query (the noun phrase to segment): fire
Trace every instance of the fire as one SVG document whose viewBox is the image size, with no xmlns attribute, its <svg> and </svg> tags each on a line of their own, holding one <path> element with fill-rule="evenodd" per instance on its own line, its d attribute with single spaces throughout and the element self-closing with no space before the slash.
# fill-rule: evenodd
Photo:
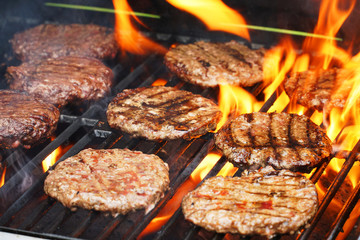
<svg viewBox="0 0 360 240">
<path fill-rule="evenodd" d="M 165 86 L 167 82 L 167 80 L 159 78 L 160 79 L 155 80 L 152 84 L 152 86 Z"/>
<path fill-rule="evenodd" d="M 334 38 L 323 39 L 307 37 L 303 44 L 300 52 L 295 45 L 289 38 L 285 39 L 276 47 L 268 51 L 265 57 L 264 68 L 265 85 L 268 87 L 264 90 L 266 100 L 270 97 L 276 89 L 284 90 L 280 87 L 287 74 L 294 72 L 306 71 L 310 69 L 314 71 L 336 67 L 345 69 L 350 72 L 343 81 L 342 88 L 348 87 L 351 88 L 346 104 L 344 108 L 338 108 L 324 109 L 322 113 L 314 112 L 311 118 L 319 126 L 322 122 L 326 130 L 327 134 L 334 143 L 334 147 L 341 150 L 352 150 L 360 137 L 360 125 L 358 118 L 359 111 L 357 107 L 360 94 L 360 71 L 358 70 L 360 55 L 352 57 L 349 50 L 344 50 L 337 46 Z M 323 0 L 321 4 L 318 22 L 314 30 L 314 34 L 319 34 L 334 37 L 355 6 L 355 1 L 341 1 Z M 283 91 L 270 110 L 271 111 L 282 111 L 289 104 L 288 111 L 302 114 L 307 110 L 296 105 L 296 99 L 290 99 L 284 96 Z M 333 158 L 327 167 L 322 177 L 319 182 L 320 183 L 323 177 L 327 178 L 330 172 L 339 172 L 345 159 L 341 159 Z M 360 179 L 360 168 L 357 162 L 349 173 L 346 181 L 351 181 L 354 188 Z M 324 195 L 326 191 L 321 185 L 317 184 L 319 196 Z M 359 215 L 359 211 L 354 211 L 355 216 L 351 219 L 356 219 Z M 344 90 L 339 88 L 333 95 Z M 340 203 L 334 200 L 332 204 L 339 205 Z"/>
<path fill-rule="evenodd" d="M 0 189 L 5 183 L 6 169 L 6 167 L 4 167 L 1 177 L 0 182 Z"/>
<path fill-rule="evenodd" d="M 243 27 L 241 28 L 235 25 L 245 26 L 246 22 L 244 18 L 237 12 L 226 5 L 220 0 L 195 0 L 197 1 L 189 0 L 167 0 L 167 2 L 180 9 L 188 12 L 194 15 L 202 21 L 206 25 L 209 30 L 216 31 L 223 31 L 231 33 L 242 37 L 250 41 L 250 37 L 247 28 Z"/>
<path fill-rule="evenodd" d="M 123 53 L 128 52 L 135 54 L 147 54 L 153 52 L 165 53 L 166 49 L 162 46 L 152 41 L 141 34 L 136 28 L 132 22 L 130 16 L 134 19 L 139 23 L 143 25 L 134 13 L 126 0 L 113 0 L 113 4 L 115 9 L 115 38 Z M 124 14 L 124 12 L 131 12 L 131 14 Z"/>
<path fill-rule="evenodd" d="M 178 189 L 176 193 L 168 203 L 162 209 L 158 214 L 143 231 L 139 236 L 138 239 L 142 239 L 145 236 L 154 232 L 158 231 L 170 218 L 180 206 L 183 198 L 186 194 L 196 188 L 196 187 L 204 178 L 210 171 L 220 159 L 221 155 L 214 153 L 209 153 L 194 170 L 188 180 L 183 183 Z"/>
<path fill-rule="evenodd" d="M 48 170 L 51 166 L 55 164 L 58 159 L 59 155 L 61 152 L 61 150 L 59 146 L 58 148 L 57 148 L 42 161 L 42 165 L 43 169 L 44 172 L 48 171 Z"/>
<path fill-rule="evenodd" d="M 245 113 L 250 113 L 259 110 L 262 104 L 261 102 L 257 101 L 255 97 L 245 90 L 243 88 L 226 84 L 219 86 L 219 107 L 223 114 L 223 116 L 217 126 L 217 130 L 216 131 L 220 129 L 224 124 L 228 120 L 229 114 L 233 114 L 237 115 Z"/>
<path fill-rule="evenodd" d="M 64 146 L 60 146 L 57 148 L 45 158 L 42 162 L 43 171 L 45 172 L 48 171 L 49 168 L 57 162 L 57 160 L 59 160 L 63 154 L 69 150 L 73 145 L 71 143 L 70 145 Z M 54 138 L 53 136 L 52 141 Z"/>
</svg>

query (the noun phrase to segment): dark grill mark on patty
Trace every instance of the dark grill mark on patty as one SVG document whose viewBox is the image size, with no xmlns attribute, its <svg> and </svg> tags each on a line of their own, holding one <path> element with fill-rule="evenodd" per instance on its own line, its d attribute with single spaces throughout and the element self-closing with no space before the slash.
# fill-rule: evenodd
<svg viewBox="0 0 360 240">
<path fill-rule="evenodd" d="M 244 235 L 251 235 L 258 234 L 272 238 L 274 234 L 278 233 L 282 234 L 296 231 L 310 221 L 316 212 L 318 205 L 316 189 L 314 184 L 303 176 L 286 170 L 276 171 L 270 168 L 266 168 L 259 171 L 252 172 L 239 177 L 230 177 L 224 178 L 219 176 L 206 179 L 203 184 L 185 196 L 182 202 L 182 209 L 186 220 L 190 221 L 206 229 L 222 233 L 238 233 Z"/>
<path fill-rule="evenodd" d="M 111 127 L 117 128 L 134 136 L 139 136 L 154 140 L 183 138 L 188 139 L 202 135 L 208 131 L 215 130 L 217 122 L 221 119 L 221 113 L 215 103 L 208 99 L 185 91 L 170 87 L 159 86 L 157 87 L 147 87 L 136 89 L 127 89 L 117 95 L 110 104 L 108 108 L 107 115 L 108 121 Z"/>
<path fill-rule="evenodd" d="M 270 165 L 277 169 L 288 169 L 302 171 L 308 171 L 315 167 L 331 154 L 331 142 L 322 129 L 305 116 L 300 116 L 295 114 L 275 113 L 252 113 L 241 115 L 228 123 L 216 133 L 215 138 L 216 146 L 223 151 L 224 155 L 235 165 L 241 167 L 245 166 L 250 168 Z M 310 134 L 316 136 L 316 144 L 311 141 Z"/>
<path fill-rule="evenodd" d="M 264 49 L 256 50 L 250 49 L 244 45 L 233 41 L 225 43 L 215 43 L 199 41 L 195 43 L 184 45 L 179 45 L 174 48 L 170 49 L 168 53 L 164 56 L 166 66 L 174 73 L 183 80 L 205 87 L 215 87 L 222 84 L 227 84 L 245 86 L 251 86 L 262 81 L 263 76 L 262 72 L 263 56 Z"/>
</svg>

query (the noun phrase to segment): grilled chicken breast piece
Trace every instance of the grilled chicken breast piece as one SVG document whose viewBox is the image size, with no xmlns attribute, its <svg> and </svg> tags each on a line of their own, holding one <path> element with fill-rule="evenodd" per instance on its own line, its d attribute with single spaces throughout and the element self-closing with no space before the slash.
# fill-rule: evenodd
<svg viewBox="0 0 360 240">
<path fill-rule="evenodd" d="M 328 112 L 331 108 L 336 107 L 343 108 L 345 104 L 353 86 L 353 82 L 351 80 L 355 73 L 351 70 L 347 69 L 340 69 L 332 68 L 334 69 L 320 70 L 316 71 L 310 70 L 307 71 L 294 73 L 285 79 L 284 85 L 286 93 L 290 98 L 295 99 L 297 103 L 306 107 L 315 109 L 319 111 L 324 111 Z M 358 100 L 357 104 L 359 104 Z"/>
<path fill-rule="evenodd" d="M 189 92 L 171 87 L 161 86 L 154 87 L 143 87 L 135 89 L 127 89 L 117 95 L 108 106 L 107 115 L 108 124 L 113 128 L 119 129 L 136 137 L 143 137 L 152 140 L 176 139 L 180 138 L 189 139 L 203 135 L 212 130 L 216 130 L 216 126 L 222 115 L 216 104 L 209 99 Z"/>
<path fill-rule="evenodd" d="M 189 44 L 182 44 L 170 49 L 166 54 L 164 58 L 164 62 L 168 69 L 180 78 L 191 83 L 205 87 L 215 87 L 221 84 L 226 84 L 244 86 L 251 86 L 263 80 L 263 59 L 265 52 L 263 48 L 255 50 L 235 41 L 220 43 L 215 43 L 200 41 Z"/>
<path fill-rule="evenodd" d="M 26 62 L 18 66 L 14 66 L 8 67 L 6 75 L 11 89 L 25 91 L 37 98 L 41 98 L 48 102 L 60 107 L 72 103 L 77 103 L 89 100 L 97 100 L 103 97 L 110 92 L 110 88 L 112 84 L 113 76 L 112 70 L 106 66 L 99 60 L 94 58 L 74 56 L 64 56 L 66 57 L 52 58 L 35 62 Z"/>
<path fill-rule="evenodd" d="M 50 137 L 56 129 L 60 114 L 59 109 L 53 105 L 30 96 L 25 93 L 9 90 L 0 90 L 0 148 L 16 148 L 20 146 L 27 148 L 42 142 Z"/>
<path fill-rule="evenodd" d="M 207 179 L 200 187 L 189 193 L 183 198 L 182 205 L 182 209 L 185 219 L 208 230 L 220 233 L 231 233 L 245 235 L 259 235 L 266 236 L 270 238 L 278 234 L 293 234 L 308 223 L 312 219 L 318 208 L 318 201 L 316 189 L 313 183 L 302 175 L 286 170 L 274 171 L 269 168 L 239 177 L 226 177 L 218 176 Z"/>
<path fill-rule="evenodd" d="M 326 157 L 330 156 L 332 149 L 331 141 L 323 130 L 308 118 L 302 115 L 283 113 L 271 113 L 253 112 L 255 113 L 243 114 L 233 119 L 223 126 L 215 135 L 215 144 L 234 165 L 241 168 L 246 168 L 257 169 L 261 167 L 269 165 L 277 169 L 287 169 L 297 171 L 309 171 L 320 164 Z"/>
<path fill-rule="evenodd" d="M 112 59 L 116 56 L 118 49 L 116 41 L 114 36 L 113 29 L 93 24 L 42 24 L 32 28 L 15 34 L 13 38 L 10 41 L 15 54 L 21 61 L 32 61 L 40 59 L 54 58 L 62 56 L 79 56 L 92 57 L 100 59 Z"/>
<path fill-rule="evenodd" d="M 168 165 L 154 154 L 147 154 L 137 151 L 131 151 L 127 149 L 93 149 L 89 148 L 82 151 L 75 155 L 59 163 L 54 170 L 50 171 L 44 183 L 44 192 L 51 197 L 56 199 L 65 206 L 74 210 L 78 207 L 93 210 L 110 212 L 114 216 L 136 210 L 145 208 L 146 213 L 151 210 L 162 197 L 165 191 L 168 189 L 169 181 Z"/>
</svg>

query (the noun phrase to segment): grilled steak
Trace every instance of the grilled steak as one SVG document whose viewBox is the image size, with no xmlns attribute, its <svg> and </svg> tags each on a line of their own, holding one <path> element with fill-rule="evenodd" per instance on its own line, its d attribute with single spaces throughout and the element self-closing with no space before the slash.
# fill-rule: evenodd
<svg viewBox="0 0 360 240">
<path fill-rule="evenodd" d="M 182 203 L 182 209 L 186 219 L 208 230 L 215 231 L 221 233 L 238 233 L 244 235 L 261 235 L 269 237 L 279 234 L 295 233 L 298 229 L 307 224 L 317 211 L 318 203 L 316 188 L 312 182 L 303 176 L 287 170 L 269 171 L 254 172 L 241 177 L 226 178 L 219 176 L 213 177 L 208 179 L 199 187 L 185 196 Z"/>
<path fill-rule="evenodd" d="M 246 46 L 235 41 L 223 43 L 212 43 L 200 41 L 192 44 L 179 45 L 169 50 L 165 57 L 165 63 L 168 68 L 179 77 L 188 82 L 205 87 L 215 87 L 221 84 L 225 84 L 245 86 L 251 86 L 262 81 L 263 77 L 262 67 L 265 50 L 261 49 L 256 50 L 250 49 Z"/>
<path fill-rule="evenodd" d="M 70 157 L 57 165 L 55 170 L 51 171 L 45 180 L 44 185 L 45 193 L 61 202 L 65 206 L 74 210 L 78 207 L 93 210 L 110 212 L 114 217 L 118 214 L 125 214 L 130 211 L 145 208 L 146 212 L 150 211 L 163 195 L 168 188 L 169 181 L 168 170 L 168 165 L 155 155 L 151 154 L 147 154 L 137 151 L 131 151 L 127 149 L 115 149 L 97 150 L 89 148 L 81 151 L 77 155 Z"/>
<path fill-rule="evenodd" d="M 354 73 L 353 71 L 345 69 L 336 69 L 332 69 L 315 71 L 309 70 L 292 74 L 286 79 L 284 84 L 286 93 L 292 98 L 296 99 L 297 103 L 309 108 L 313 108 L 319 111 L 323 111 L 324 108 L 330 109 L 334 107 L 338 107 L 343 108 L 349 95 L 353 85 L 352 81 L 348 80 L 353 77 Z"/>
<path fill-rule="evenodd" d="M 309 171 L 314 167 L 320 164 L 324 159 L 330 155 L 332 150 L 331 141 L 323 130 L 308 118 L 302 115 L 282 113 L 267 113 L 255 112 L 257 113 L 244 114 L 237 117 L 226 124 L 216 133 L 215 138 L 216 145 L 231 162 L 238 167 L 256 169 L 262 166 L 270 165 L 276 169 L 286 169 L 298 171 Z"/>
<path fill-rule="evenodd" d="M 114 58 L 117 53 L 117 46 L 112 29 L 92 24 L 83 25 L 79 24 L 60 25 L 52 24 L 43 24 L 16 34 L 14 36 L 10 41 L 16 56 L 23 61 L 32 61 L 36 59 L 41 59 L 54 58 L 67 55 L 93 57 L 103 59 Z"/>
<path fill-rule="evenodd" d="M 174 139 L 181 138 L 188 139 L 199 136 L 216 129 L 216 126 L 222 115 L 216 104 L 209 99 L 203 97 L 189 92 L 171 87 L 159 86 L 154 87 L 143 87 L 135 89 L 127 89 L 117 95 L 108 106 L 107 117 L 110 126 L 121 130 L 137 137 L 144 137 L 151 140 L 170 139 Z"/>
<path fill-rule="evenodd" d="M 51 103 L 58 106 L 63 106 L 70 102 L 72 103 L 87 100 L 96 100 L 103 97 L 109 92 L 113 77 L 112 70 L 104 65 L 101 61 L 94 58 L 73 56 L 67 56 L 56 58 L 43 60 L 37 63 L 31 62 L 26 62 L 18 66 L 12 66 L 7 68 L 7 77 L 10 84 L 10 88 L 27 92 L 32 95 L 38 98 L 42 98 Z"/>
<path fill-rule="evenodd" d="M 0 148 L 15 148 L 21 145 L 26 148 L 30 148 L 34 144 L 41 142 L 51 136 L 51 135 L 56 129 L 60 113 L 58 109 L 53 105 L 36 99 L 23 93 L 7 90 L 0 90 Z"/>
</svg>

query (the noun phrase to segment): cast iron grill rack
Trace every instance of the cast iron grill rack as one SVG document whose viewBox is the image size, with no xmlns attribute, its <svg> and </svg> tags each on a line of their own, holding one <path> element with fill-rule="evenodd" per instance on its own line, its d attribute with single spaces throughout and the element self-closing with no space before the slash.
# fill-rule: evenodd
<svg viewBox="0 0 360 240">
<path fill-rule="evenodd" d="M 47 143 L 20 167 L 16 166 L 17 158 L 25 154 L 16 150 L 3 159 L 3 163 L 7 169 L 13 168 L 11 176 L 7 178 L 4 185 L 0 189 L 1 206 L 0 223 L 0 231 L 10 232 L 44 238 L 59 239 L 135 239 L 168 202 L 203 159 L 211 151 L 216 151 L 214 147 L 213 133 L 209 133 L 201 137 L 188 141 L 183 140 L 163 141 L 150 141 L 140 138 L 134 138 L 110 128 L 106 122 L 105 113 L 107 105 L 113 96 L 124 89 L 151 85 L 158 78 L 167 79 L 167 86 L 172 86 L 193 92 L 217 101 L 217 89 L 205 89 L 183 82 L 177 78 L 170 75 L 162 63 L 162 56 L 152 55 L 140 61 L 136 60 L 133 71 L 127 66 L 116 64 L 113 68 L 118 83 L 113 87 L 111 96 L 103 101 L 92 104 L 79 115 L 74 115 L 72 111 L 63 111 L 60 118 L 61 130 L 53 140 Z M 143 210 L 138 211 L 114 218 L 108 214 L 95 211 L 80 209 L 74 212 L 66 208 L 56 201 L 46 196 L 43 190 L 43 183 L 48 173 L 43 173 L 41 163 L 45 157 L 59 147 L 65 145 L 70 146 L 57 163 L 77 153 L 85 148 L 125 148 L 155 154 L 169 164 L 170 170 L 170 189 L 152 211 L 145 215 Z M 347 159 L 340 171 L 332 182 L 323 199 L 320 199 L 320 207 L 309 227 L 302 231 L 299 235 L 287 236 L 281 236 L 277 238 L 308 239 L 317 234 L 317 224 L 344 181 L 353 164 L 358 161 L 359 142 L 351 152 L 334 152 L 332 157 L 337 156 Z M 180 207 L 170 219 L 158 232 L 145 237 L 149 239 L 223 239 L 225 235 L 209 232 L 186 221 L 185 222 Z M 335 239 L 359 198 L 359 183 L 353 191 L 324 238 Z M 204 179 L 215 176 L 226 163 L 226 159 L 222 157 Z M 158 35 L 169 43 L 174 42 L 189 42 L 199 40 L 197 39 Z M 317 182 L 322 175 L 330 159 L 312 173 L 311 180 Z M 275 92 L 260 110 L 266 112 L 276 100 Z M 29 178 L 31 183 L 23 187 L 24 175 Z M 259 85 L 247 90 L 257 93 Z M 239 176 L 242 172 L 239 170 L 235 175 Z M 240 236 L 231 236 L 236 240 Z M 305 114 L 311 115 L 311 110 Z"/>
</svg>

